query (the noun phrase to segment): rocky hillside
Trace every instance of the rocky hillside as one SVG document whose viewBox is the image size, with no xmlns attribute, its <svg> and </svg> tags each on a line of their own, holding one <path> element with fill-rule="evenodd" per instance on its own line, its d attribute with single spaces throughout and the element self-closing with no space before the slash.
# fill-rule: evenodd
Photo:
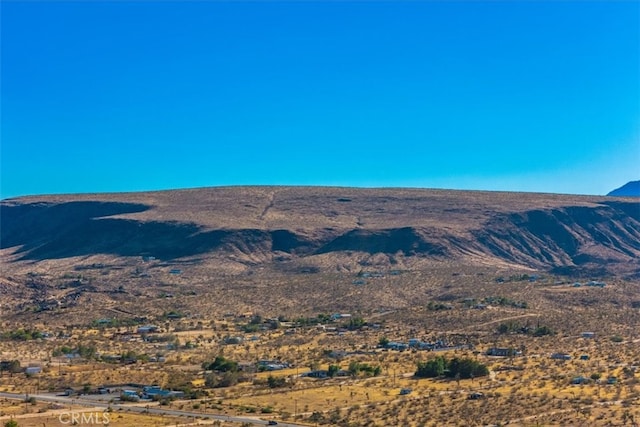
<svg viewBox="0 0 640 427">
<path fill-rule="evenodd" d="M 369 189 L 306 187 L 225 187 L 161 192 L 29 197 L 5 200 L 0 205 L 2 262 L 6 271 L 21 263 L 62 260 L 74 257 L 154 257 L 160 260 L 197 260 L 202 263 L 214 263 L 217 267 L 246 271 L 255 267 L 337 269 L 366 265 L 409 266 L 427 262 L 453 262 L 489 265 L 506 265 L 569 272 L 590 271 L 631 275 L 640 275 L 640 204 L 635 199 L 545 194 L 402 189 Z"/>
</svg>

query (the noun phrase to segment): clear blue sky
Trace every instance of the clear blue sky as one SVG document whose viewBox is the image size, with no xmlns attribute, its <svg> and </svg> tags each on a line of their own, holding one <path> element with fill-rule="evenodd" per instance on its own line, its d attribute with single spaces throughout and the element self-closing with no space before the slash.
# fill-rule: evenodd
<svg viewBox="0 0 640 427">
<path fill-rule="evenodd" d="M 214 2 L 15 2 L 1 2 L 2 115 L 0 197 L 56 193 L 130 191 L 224 185 L 272 184 L 419 187 L 602 194 L 640 176 L 640 1 L 437 2 Z"/>
</svg>

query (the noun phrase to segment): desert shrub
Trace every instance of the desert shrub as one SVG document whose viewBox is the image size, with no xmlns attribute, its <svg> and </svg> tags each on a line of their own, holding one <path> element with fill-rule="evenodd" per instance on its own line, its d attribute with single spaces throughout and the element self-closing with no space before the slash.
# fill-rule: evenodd
<svg viewBox="0 0 640 427">
<path fill-rule="evenodd" d="M 20 329 L 5 332 L 0 335 L 0 338 L 16 341 L 27 341 L 32 340 L 39 339 L 43 337 L 42 333 L 34 329 L 24 329 L 20 328 Z"/>
<path fill-rule="evenodd" d="M 524 326 L 517 322 L 512 321 L 508 321 L 500 324 L 495 331 L 500 334 L 514 333 L 521 334 L 528 334 L 533 336 L 538 337 L 549 335 L 555 335 L 555 331 L 549 327 L 545 325 L 537 326 L 535 329 L 525 325 Z"/>
<path fill-rule="evenodd" d="M 323 414 L 321 413 L 323 412 L 314 411 L 308 418 L 308 419 L 310 422 L 319 423 L 324 423 L 325 419 Z"/>
<path fill-rule="evenodd" d="M 245 325 L 242 328 L 243 332 L 248 333 L 253 333 L 259 331 L 261 325 L 257 324 L 250 323 Z"/>
<path fill-rule="evenodd" d="M 222 375 L 210 374 L 206 376 L 205 381 L 205 386 L 213 388 L 218 388 L 229 387 L 235 385 L 239 382 L 239 376 L 237 372 L 231 371 L 227 371 Z"/>
<path fill-rule="evenodd" d="M 500 323 L 496 331 L 500 334 L 513 333 L 526 333 L 528 330 L 528 328 L 522 326 L 517 322 L 510 321 L 508 322 Z"/>
<path fill-rule="evenodd" d="M 491 297 L 487 297 L 483 299 L 483 302 L 487 304 L 505 306 L 509 306 L 517 308 L 522 308 L 526 309 L 529 305 L 524 301 L 516 301 L 506 297 L 500 296 L 493 296 Z"/>
<path fill-rule="evenodd" d="M 284 377 L 275 377 L 270 375 L 267 379 L 267 383 L 270 388 L 275 388 L 282 387 L 286 385 L 286 378 Z"/>
<path fill-rule="evenodd" d="M 136 396 L 134 396 L 122 393 L 120 396 L 120 400 L 124 402 L 135 402 L 139 401 L 139 398 Z"/>
<path fill-rule="evenodd" d="M 452 309 L 452 306 L 448 304 L 445 304 L 437 302 L 438 303 L 431 301 L 427 304 L 427 309 L 431 311 L 450 310 Z"/>
<path fill-rule="evenodd" d="M 550 335 L 554 335 L 555 333 L 552 329 L 547 326 L 538 326 L 533 332 L 533 336 L 539 337 L 541 336 Z"/>
<path fill-rule="evenodd" d="M 357 376 L 361 374 L 368 376 L 378 376 L 381 372 L 380 366 L 375 366 L 364 363 L 356 362 L 358 361 L 354 361 L 350 363 L 348 371 L 352 374 L 350 375 Z"/>
</svg>

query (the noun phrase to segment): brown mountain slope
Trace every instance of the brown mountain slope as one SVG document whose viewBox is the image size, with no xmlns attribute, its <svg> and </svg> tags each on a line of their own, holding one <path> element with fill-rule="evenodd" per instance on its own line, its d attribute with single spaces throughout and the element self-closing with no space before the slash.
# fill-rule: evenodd
<svg viewBox="0 0 640 427">
<path fill-rule="evenodd" d="M 369 189 L 310 187 L 223 187 L 161 192 L 29 197 L 5 200 L 0 203 L 0 242 L 5 268 L 15 263 L 104 255 L 119 257 L 153 256 L 163 260 L 197 259 L 223 269 L 244 270 L 255 267 L 336 269 L 367 265 L 407 266 L 434 261 L 522 266 L 539 269 L 584 269 L 609 273 L 638 274 L 640 270 L 640 204 L 633 199 L 545 194 L 405 189 Z"/>
</svg>

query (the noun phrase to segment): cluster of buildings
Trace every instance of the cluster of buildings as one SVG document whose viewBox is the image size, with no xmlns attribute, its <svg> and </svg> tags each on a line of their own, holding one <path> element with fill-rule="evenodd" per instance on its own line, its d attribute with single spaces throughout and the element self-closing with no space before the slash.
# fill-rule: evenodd
<svg viewBox="0 0 640 427">
<path fill-rule="evenodd" d="M 327 370 L 315 370 L 301 374 L 302 377 L 308 377 L 312 378 L 325 379 L 330 377 L 329 371 Z M 350 372 L 346 370 L 342 369 L 339 369 L 335 374 L 335 376 L 340 377 L 345 377 L 350 375 Z"/>
<path fill-rule="evenodd" d="M 399 351 L 403 351 L 411 349 L 434 351 L 439 351 L 461 349 L 469 349 L 473 347 L 467 344 L 459 345 L 455 345 L 447 343 L 442 340 L 437 340 L 433 342 L 424 342 L 418 339 L 409 339 L 408 342 L 402 342 L 390 341 L 381 346 L 385 349 Z"/>
<path fill-rule="evenodd" d="M 595 287 L 604 288 L 606 285 L 606 283 L 598 281 L 593 281 L 593 280 L 586 283 L 575 282 L 572 287 L 580 287 L 584 286 L 589 287 Z"/>
<path fill-rule="evenodd" d="M 15 373 L 23 373 L 28 376 L 42 373 L 42 366 L 36 363 L 32 363 L 23 368 L 18 360 L 4 360 L 0 362 L 0 377 L 4 371 L 8 372 L 11 375 Z"/>
<path fill-rule="evenodd" d="M 291 367 L 289 363 L 278 361 L 280 360 L 260 360 L 257 364 L 258 370 L 263 371 L 273 371 L 287 369 Z"/>
<path fill-rule="evenodd" d="M 157 385 L 152 385 L 148 386 L 143 386 L 141 391 L 134 389 L 123 389 L 121 393 L 121 398 L 134 401 L 145 400 L 175 399 L 184 398 L 185 394 L 181 391 L 169 390 L 164 389 Z"/>
<path fill-rule="evenodd" d="M 582 376 L 576 376 L 578 377 L 574 377 L 571 381 L 571 384 L 576 385 L 588 384 L 594 381 L 597 383 L 601 383 L 601 379 L 593 379 Z M 613 376 L 609 376 L 605 381 L 607 385 L 613 385 L 617 384 L 617 377 Z"/>
<path fill-rule="evenodd" d="M 511 347 L 506 348 L 496 347 L 492 347 L 487 350 L 486 355 L 488 356 L 507 357 L 522 356 L 522 351 L 516 349 Z"/>
</svg>

